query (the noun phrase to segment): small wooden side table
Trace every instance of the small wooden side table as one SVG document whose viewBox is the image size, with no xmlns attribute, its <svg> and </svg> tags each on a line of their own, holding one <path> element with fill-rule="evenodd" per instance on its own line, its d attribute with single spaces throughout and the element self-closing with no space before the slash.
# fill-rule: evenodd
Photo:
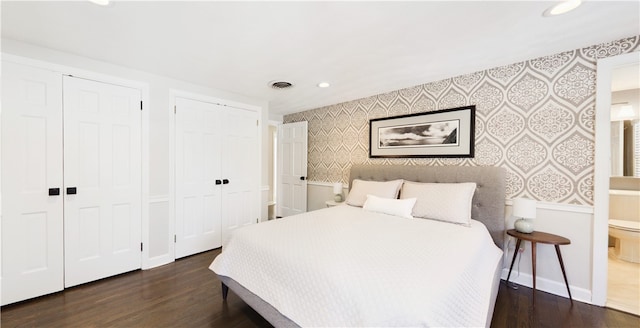
<svg viewBox="0 0 640 328">
<path fill-rule="evenodd" d="M 532 266 L 533 284 L 533 302 L 535 305 L 536 279 L 536 248 L 537 243 L 550 244 L 555 246 L 556 253 L 558 258 L 571 303 L 573 304 L 572 298 L 559 246 L 560 245 L 566 245 L 570 244 L 570 240 L 564 237 L 548 233 L 536 231 L 529 233 L 523 233 L 519 232 L 514 229 L 509 229 L 507 234 L 517 239 L 516 245 L 509 272 L 506 282 L 508 285 L 508 283 L 516 257 L 522 241 L 525 240 L 531 242 Z"/>
</svg>

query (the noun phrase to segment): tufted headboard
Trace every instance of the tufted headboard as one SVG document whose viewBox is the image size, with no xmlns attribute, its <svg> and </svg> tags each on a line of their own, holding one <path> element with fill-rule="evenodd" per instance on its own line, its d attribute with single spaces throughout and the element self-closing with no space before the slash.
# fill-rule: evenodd
<svg viewBox="0 0 640 328">
<path fill-rule="evenodd" d="M 485 224 L 495 243 L 500 249 L 504 249 L 505 229 L 505 172 L 504 168 L 494 167 L 450 166 L 417 166 L 395 165 L 352 165 L 350 173 L 349 187 L 351 187 L 353 179 L 380 181 L 386 181 L 398 179 L 419 182 L 451 183 L 470 182 L 475 182 L 477 186 L 472 202 L 472 218 Z"/>
</svg>

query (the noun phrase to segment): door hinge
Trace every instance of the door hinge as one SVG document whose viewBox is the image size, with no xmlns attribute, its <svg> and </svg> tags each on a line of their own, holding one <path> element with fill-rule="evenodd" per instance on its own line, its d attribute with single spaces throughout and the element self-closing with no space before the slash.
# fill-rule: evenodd
<svg viewBox="0 0 640 328">
<path fill-rule="evenodd" d="M 259 120 L 256 120 L 256 126 L 259 126 Z"/>
<path fill-rule="evenodd" d="M 140 101 L 140 110 L 143 110 L 143 101 Z"/>
<path fill-rule="evenodd" d="M 256 218 L 256 223 L 259 223 L 259 218 Z"/>
<path fill-rule="evenodd" d="M 143 250 L 143 243 L 140 243 L 140 249 L 142 253 Z"/>
<path fill-rule="evenodd" d="M 177 241 L 177 237 L 178 236 L 174 235 L 174 243 L 178 242 Z"/>
<path fill-rule="evenodd" d="M 176 107 L 174 104 L 174 114 L 176 114 Z"/>
</svg>

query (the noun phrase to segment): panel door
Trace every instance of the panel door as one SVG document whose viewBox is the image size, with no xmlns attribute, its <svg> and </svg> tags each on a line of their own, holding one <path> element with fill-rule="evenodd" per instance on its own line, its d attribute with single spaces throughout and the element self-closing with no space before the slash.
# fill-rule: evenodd
<svg viewBox="0 0 640 328">
<path fill-rule="evenodd" d="M 222 164 L 223 178 L 229 182 L 223 185 L 222 194 L 222 225 L 223 231 L 222 236 L 224 244 L 234 229 L 258 222 L 259 202 L 258 198 L 260 183 L 259 179 L 260 161 L 260 149 L 258 143 L 259 128 L 258 123 L 258 114 L 252 111 L 239 109 L 226 109 L 225 134 L 223 138 Z"/>
<path fill-rule="evenodd" d="M 306 121 L 279 125 L 278 133 L 278 188 L 278 194 L 277 198 L 278 216 L 284 217 L 297 214 L 302 213 L 307 211 L 307 134 L 308 126 Z"/>
<path fill-rule="evenodd" d="M 64 146 L 65 222 L 64 227 L 65 249 L 65 288 L 140 268 L 141 264 L 141 95 L 139 90 L 126 87 L 66 76 L 63 79 L 64 111 Z"/>
<path fill-rule="evenodd" d="M 2 62 L 2 71 L 2 229 L 2 305 L 58 291 L 63 289 L 63 195 L 49 195 L 49 188 L 63 188 L 62 165 L 62 83 L 60 74 L 44 70 L 7 62 Z"/>
<path fill-rule="evenodd" d="M 222 126 L 223 110 L 221 106 L 205 102 L 182 98 L 176 98 L 176 210 L 175 215 L 176 231 L 175 257 L 178 258 L 216 248 L 221 246 L 221 197 L 222 179 L 220 162 L 221 158 Z"/>
</svg>

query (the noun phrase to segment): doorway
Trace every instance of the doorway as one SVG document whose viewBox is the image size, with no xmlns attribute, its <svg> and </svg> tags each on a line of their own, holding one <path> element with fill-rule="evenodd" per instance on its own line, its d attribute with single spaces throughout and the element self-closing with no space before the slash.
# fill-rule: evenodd
<svg viewBox="0 0 640 328">
<path fill-rule="evenodd" d="M 593 262 L 592 303 L 601 306 L 615 306 L 609 300 L 609 291 L 608 282 L 616 276 L 609 276 L 609 222 L 610 200 L 610 180 L 612 169 L 611 153 L 612 143 L 612 85 L 617 70 L 627 67 L 631 67 L 640 63 L 640 52 L 627 54 L 603 59 L 598 62 L 596 105 L 596 146 L 594 188 Z M 638 303 L 638 293 L 635 293 L 635 302 Z M 640 273 L 636 273 L 636 282 Z M 631 309 L 622 309 L 629 312 Z"/>
<path fill-rule="evenodd" d="M 278 169 L 277 204 L 277 216 L 284 217 L 302 213 L 307 211 L 307 165 L 308 131 L 308 122 L 302 121 L 303 122 L 289 123 L 280 125 L 278 129 L 278 139 L 277 148 L 278 154 L 277 165 Z"/>
<path fill-rule="evenodd" d="M 611 175 L 610 184 L 608 265 L 607 294 L 606 306 L 612 308 L 640 316 L 640 178 L 640 117 L 638 113 L 640 105 L 640 63 L 614 68 L 612 79 L 611 130 Z"/>
</svg>

